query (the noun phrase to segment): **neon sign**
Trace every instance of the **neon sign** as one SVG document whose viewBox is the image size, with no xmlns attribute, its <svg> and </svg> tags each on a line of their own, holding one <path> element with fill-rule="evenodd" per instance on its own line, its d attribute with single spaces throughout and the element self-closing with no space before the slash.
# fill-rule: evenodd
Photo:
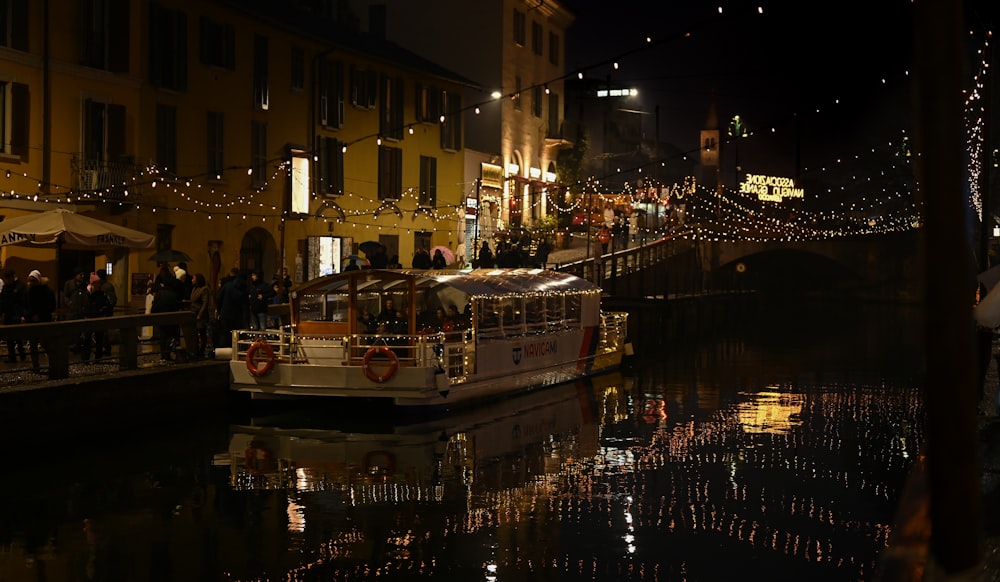
<svg viewBox="0 0 1000 582">
<path fill-rule="evenodd" d="M 748 174 L 745 179 L 740 185 L 740 193 L 755 195 L 762 201 L 780 202 L 788 198 L 804 198 L 804 190 L 795 186 L 793 178 Z"/>
</svg>

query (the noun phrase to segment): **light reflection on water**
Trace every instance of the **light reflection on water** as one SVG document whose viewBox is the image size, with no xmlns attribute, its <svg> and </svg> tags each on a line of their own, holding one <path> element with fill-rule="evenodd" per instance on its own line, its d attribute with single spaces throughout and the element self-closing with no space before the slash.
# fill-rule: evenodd
<svg viewBox="0 0 1000 582">
<path fill-rule="evenodd" d="M 513 581 L 540 579 L 632 580 L 799 579 L 864 580 L 873 578 L 905 477 L 923 439 L 921 397 L 912 375 L 913 360 L 895 353 L 913 347 L 901 342 L 885 342 L 842 328 L 807 346 L 791 337 L 784 347 L 758 338 L 739 338 L 665 359 L 657 355 L 638 361 L 633 373 L 607 376 L 436 419 L 395 425 L 314 409 L 213 425 L 183 438 L 141 440 L 128 447 L 109 443 L 11 475 L 2 492 L 11 506 L 1 522 L 0 579 L 245 580 L 394 580 L 422 578 Z M 872 345 L 891 350 L 880 370 Z M 896 330 L 879 322 L 876 333 Z"/>
</svg>

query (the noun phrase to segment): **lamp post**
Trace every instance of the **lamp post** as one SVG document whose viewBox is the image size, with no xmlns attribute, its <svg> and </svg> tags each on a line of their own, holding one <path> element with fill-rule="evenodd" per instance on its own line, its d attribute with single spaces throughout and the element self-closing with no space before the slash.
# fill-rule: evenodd
<svg viewBox="0 0 1000 582">
<path fill-rule="evenodd" d="M 735 187 L 738 188 L 741 168 L 739 163 L 738 154 L 738 145 L 741 138 L 748 137 L 747 128 L 741 119 L 740 115 L 735 115 L 728 125 L 727 132 L 732 141 L 734 146 L 735 176 Z"/>
</svg>

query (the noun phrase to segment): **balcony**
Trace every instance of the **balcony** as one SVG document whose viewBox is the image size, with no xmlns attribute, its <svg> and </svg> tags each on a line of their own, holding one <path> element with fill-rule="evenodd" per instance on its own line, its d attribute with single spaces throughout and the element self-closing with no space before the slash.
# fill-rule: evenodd
<svg viewBox="0 0 1000 582">
<path fill-rule="evenodd" d="M 110 212 L 122 212 L 133 208 L 142 200 L 141 170 L 130 158 L 115 162 L 85 159 L 81 156 L 74 156 L 72 161 L 74 182 L 73 187 L 82 196 L 107 202 Z"/>
</svg>

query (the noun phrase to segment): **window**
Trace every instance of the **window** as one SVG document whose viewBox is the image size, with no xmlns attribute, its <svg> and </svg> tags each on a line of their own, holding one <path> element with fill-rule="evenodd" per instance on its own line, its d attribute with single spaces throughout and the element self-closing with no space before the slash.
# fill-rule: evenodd
<svg viewBox="0 0 1000 582">
<path fill-rule="evenodd" d="M 526 17 L 524 12 L 514 9 L 513 16 L 513 41 L 518 45 L 523 47 L 526 43 Z"/>
<path fill-rule="evenodd" d="M 436 207 L 436 158 L 425 156 L 420 156 L 420 189 L 418 203 L 421 206 Z"/>
<path fill-rule="evenodd" d="M 322 136 L 317 136 L 317 166 L 316 179 L 318 183 L 316 190 L 326 197 L 340 196 L 344 191 L 344 166 L 343 143 L 336 139 Z"/>
<path fill-rule="evenodd" d="M 402 193 L 402 149 L 384 146 L 379 146 L 378 173 L 378 200 L 400 200 Z"/>
<path fill-rule="evenodd" d="M 28 51 L 28 32 L 29 28 L 28 15 L 29 0 L 5 0 L 0 2 L 0 45 L 22 51 Z"/>
<path fill-rule="evenodd" d="M 416 99 L 416 121 L 424 123 L 438 123 L 440 118 L 441 110 L 442 92 L 436 88 L 418 84 L 415 91 Z"/>
<path fill-rule="evenodd" d="M 130 51 L 129 4 L 128 0 L 84 0 L 81 5 L 80 32 L 82 51 L 80 64 L 117 73 L 128 73 Z M 6 35 L 10 20 L 12 6 L 16 4 L 26 4 L 26 0 L 21 2 L 0 2 L 1 10 L 0 18 L 6 18 L 0 27 Z"/>
<path fill-rule="evenodd" d="M 224 171 L 224 115 L 222 112 L 208 111 L 207 116 L 206 149 L 207 153 L 207 170 L 211 178 L 222 179 L 222 175 Z"/>
<path fill-rule="evenodd" d="M 539 22 L 533 21 L 532 24 L 532 52 L 537 55 L 543 55 L 543 27 Z"/>
<path fill-rule="evenodd" d="M 290 75 L 290 88 L 294 91 L 303 91 L 305 86 L 305 79 L 304 62 L 305 60 L 304 51 L 301 47 L 293 46 L 290 50 L 290 63 L 289 67 Z"/>
<path fill-rule="evenodd" d="M 187 90 L 187 24 L 186 15 L 182 12 L 169 9 L 155 3 L 150 5 L 149 37 L 150 65 L 149 77 L 152 85 L 161 88 L 182 91 Z"/>
<path fill-rule="evenodd" d="M 233 24 L 214 21 L 205 16 L 200 17 L 200 61 L 204 64 L 229 70 L 235 70 L 235 30 Z"/>
<path fill-rule="evenodd" d="M 381 82 L 380 123 L 379 132 L 383 137 L 398 140 L 403 139 L 403 79 L 383 76 Z"/>
<path fill-rule="evenodd" d="M 513 104 L 514 109 L 521 110 L 521 91 L 522 85 L 520 76 L 515 76 L 515 91 L 512 98 Z"/>
<path fill-rule="evenodd" d="M 361 69 L 357 69 L 352 66 L 351 71 L 351 103 L 356 107 L 364 109 L 373 109 L 375 106 L 378 79 L 377 75 L 374 71 Z"/>
<path fill-rule="evenodd" d="M 101 163 L 121 160 L 125 155 L 125 123 L 126 111 L 124 106 L 99 102 L 87 99 L 84 104 L 84 133 L 83 154 L 85 161 Z"/>
<path fill-rule="evenodd" d="M 22 161 L 28 161 L 28 155 L 30 98 L 27 85 L 19 83 L 0 81 L 0 138 L 2 142 L 0 149 L 4 154 L 19 156 Z"/>
<path fill-rule="evenodd" d="M 318 98 L 317 123 L 325 127 L 338 128 L 343 127 L 344 121 L 344 101 L 343 64 L 339 61 L 332 61 L 322 60 L 317 65 L 319 69 L 317 86 Z"/>
<path fill-rule="evenodd" d="M 445 119 L 441 126 L 441 147 L 446 150 L 457 151 L 461 149 L 462 145 L 462 138 L 461 99 L 458 93 L 445 92 L 443 98 L 443 105 L 445 113 Z"/>
<path fill-rule="evenodd" d="M 255 35 L 254 40 L 254 78 L 253 82 L 254 94 L 254 106 L 256 110 L 266 111 L 269 106 L 269 87 L 268 38 L 259 35 Z"/>
<path fill-rule="evenodd" d="M 560 38 L 558 34 L 550 31 L 549 36 L 549 60 L 552 65 L 560 65 Z"/>
<path fill-rule="evenodd" d="M 267 181 L 267 123 L 254 120 L 251 124 L 251 155 L 252 185 L 255 187 L 260 187 L 265 185 Z"/>
<path fill-rule="evenodd" d="M 538 85 L 534 85 L 532 92 L 532 114 L 536 117 L 542 117 L 543 101 L 543 88 Z"/>
<path fill-rule="evenodd" d="M 159 168 L 169 174 L 177 176 L 177 131 L 176 108 L 172 106 L 161 104 L 156 104 L 156 161 Z"/>
</svg>

